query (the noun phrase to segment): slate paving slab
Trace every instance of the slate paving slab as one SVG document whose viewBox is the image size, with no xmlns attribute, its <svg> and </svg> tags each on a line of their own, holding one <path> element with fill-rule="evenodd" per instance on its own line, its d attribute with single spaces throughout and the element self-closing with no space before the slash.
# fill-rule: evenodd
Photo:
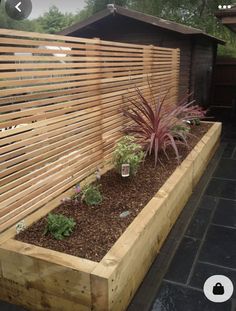
<svg viewBox="0 0 236 311">
<path fill-rule="evenodd" d="M 218 197 L 229 199 L 236 200 L 236 181 L 221 179 L 212 178 L 206 190 L 205 194 L 213 196 Z"/>
<path fill-rule="evenodd" d="M 158 297 L 155 302 L 151 310 L 152 311 L 231 311 L 231 303 L 229 302 L 224 303 L 224 305 L 220 304 L 216 304 L 207 300 L 202 291 L 191 289 L 193 288 L 184 287 L 176 284 L 172 284 L 164 281 L 160 289 Z"/>
<path fill-rule="evenodd" d="M 236 144 L 234 143 L 228 143 L 223 153 L 222 157 L 225 158 L 232 158 L 234 154 L 236 148 Z"/>
<path fill-rule="evenodd" d="M 236 229 L 233 229 L 225 227 L 215 225 L 211 225 L 209 229 L 199 257 L 199 260 L 231 268 L 236 269 Z"/>
<path fill-rule="evenodd" d="M 212 222 L 215 224 L 232 227 L 236 228 L 236 201 L 221 199 L 220 199 L 219 203 L 216 209 Z"/>
<path fill-rule="evenodd" d="M 207 263 L 198 262 L 196 265 L 190 281 L 190 285 L 201 290 L 203 287 L 206 279 L 213 275 L 224 275 L 231 279 L 234 285 L 234 288 L 236 288 L 236 270 L 231 269 L 218 266 Z M 236 298 L 236 291 L 235 289 L 233 296 L 234 297 Z"/>
<path fill-rule="evenodd" d="M 165 279 L 183 283 L 186 283 L 193 264 L 194 259 L 198 250 L 198 248 L 200 244 L 199 240 L 185 237 L 182 241 L 175 255 L 167 273 L 165 277 Z"/>
<path fill-rule="evenodd" d="M 14 305 L 10 304 L 0 301 L 0 310 L 3 311 L 26 311 L 28 310 L 24 309 L 21 307 Z"/>
<path fill-rule="evenodd" d="M 199 209 L 198 209 L 193 218 L 186 232 L 186 235 L 197 239 L 202 239 L 206 231 L 212 211 L 208 209 L 205 209 L 201 208 Z"/>
<path fill-rule="evenodd" d="M 236 160 L 234 159 L 222 159 L 219 163 L 219 164 L 214 174 L 212 175 L 215 177 L 219 177 L 219 178 L 236 180 Z"/>
<path fill-rule="evenodd" d="M 201 199 L 199 204 L 199 208 L 204 209 L 206 209 L 213 210 L 216 206 L 218 202 L 218 198 L 213 196 L 203 195 Z"/>
</svg>

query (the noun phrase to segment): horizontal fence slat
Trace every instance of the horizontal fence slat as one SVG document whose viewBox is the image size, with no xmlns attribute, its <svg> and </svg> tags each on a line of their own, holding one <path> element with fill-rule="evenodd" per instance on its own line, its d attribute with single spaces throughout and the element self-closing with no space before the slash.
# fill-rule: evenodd
<svg viewBox="0 0 236 311">
<path fill-rule="evenodd" d="M 149 84 L 151 85 L 153 94 L 156 98 L 170 89 L 165 105 L 175 104 L 178 96 L 179 50 L 155 47 L 150 45 L 140 45 L 100 40 L 34 33 L 0 29 L 0 195 L 0 232 L 6 229 L 60 195 L 82 179 L 90 175 L 99 166 L 110 160 L 115 143 L 121 137 L 124 126 L 132 123 L 122 115 L 121 108 L 130 106 L 130 99 L 138 97 L 135 89 L 139 88 L 147 98 L 151 98 Z"/>
<path fill-rule="evenodd" d="M 89 73 L 85 75 L 81 76 L 73 75 L 68 75 L 61 77 L 50 77 L 50 75 L 45 79 L 38 79 L 34 78 L 34 79 L 11 80 L 0 82 L 0 88 L 8 86 L 9 87 L 13 86 L 17 86 L 32 85 L 33 80 L 35 85 L 36 84 L 42 84 L 53 83 L 62 82 L 75 81 L 79 80 L 80 81 L 94 79 L 108 78 L 112 78 L 119 77 L 125 74 L 129 74 L 129 70 L 125 70 L 125 71 L 112 72 L 92 74 Z M 136 69 L 138 70 L 132 70 L 132 72 L 133 76 L 142 74 L 143 70 L 139 69 L 141 70 Z M 169 66 L 164 68 L 163 71 L 165 74 L 168 70 L 172 70 L 173 69 Z M 162 67 L 160 67 L 158 71 L 158 72 L 162 72 Z M 153 71 L 154 75 L 155 71 Z"/>
</svg>

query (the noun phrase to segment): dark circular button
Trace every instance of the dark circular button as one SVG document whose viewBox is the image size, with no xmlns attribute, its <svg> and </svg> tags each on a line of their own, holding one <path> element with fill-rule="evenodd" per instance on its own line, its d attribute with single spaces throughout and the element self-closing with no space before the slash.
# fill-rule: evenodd
<svg viewBox="0 0 236 311">
<path fill-rule="evenodd" d="M 10 17 L 13 19 L 18 20 L 22 20 L 28 18 L 32 11 L 32 4 L 31 0 L 7 0 L 5 4 L 5 8 L 8 15 Z"/>
</svg>

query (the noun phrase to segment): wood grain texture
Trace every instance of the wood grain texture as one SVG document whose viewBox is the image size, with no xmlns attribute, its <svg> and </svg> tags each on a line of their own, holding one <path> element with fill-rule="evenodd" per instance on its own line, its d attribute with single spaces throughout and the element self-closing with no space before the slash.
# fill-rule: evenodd
<svg viewBox="0 0 236 311">
<path fill-rule="evenodd" d="M 104 41 L 97 39 L 77 38 L 0 29 L 0 168 L 0 232 L 13 227 L 17 222 L 55 199 L 76 183 L 89 176 L 97 168 L 109 160 L 116 141 L 121 137 L 123 128 L 127 121 L 122 115 L 120 109 L 129 106 L 129 100 L 136 97 L 136 87 L 140 88 L 145 96 L 150 97 L 148 82 L 152 85 L 154 96 L 160 95 L 171 86 L 171 91 L 167 98 L 167 104 L 175 104 L 177 96 L 179 63 L 179 50 L 151 46 Z"/>
<path fill-rule="evenodd" d="M 95 311 L 125 311 L 135 292 L 139 286 L 167 236 L 182 210 L 191 194 L 196 184 L 196 176 L 201 176 L 211 158 L 219 141 L 221 130 L 221 124 L 216 122 L 208 132 L 189 155 L 170 177 L 154 197 L 139 214 L 122 235 L 91 274 L 95 276 L 96 282 L 92 286 L 93 295 L 97 294 L 97 299 L 93 300 L 93 306 Z M 100 291 L 100 287 L 104 282 L 105 277 L 107 281 L 108 292 L 104 291 L 102 296 Z M 104 301 L 108 301 L 108 305 L 104 307 Z"/>
<path fill-rule="evenodd" d="M 221 123 L 215 123 L 191 152 L 134 220 L 102 260 L 98 263 L 13 240 L 15 232 L 14 226 L 0 235 L 0 284 L 1 288 L 0 299 L 22 305 L 33 311 L 41 311 L 45 310 L 56 311 L 72 310 L 91 311 L 125 311 L 135 292 L 139 286 L 172 227 L 182 210 L 193 190 L 197 180 L 210 160 L 219 141 L 221 130 Z M 26 224 L 29 225 L 43 216 L 57 206 L 60 199 L 57 198 L 26 218 Z M 69 191 L 63 195 L 70 195 Z"/>
</svg>

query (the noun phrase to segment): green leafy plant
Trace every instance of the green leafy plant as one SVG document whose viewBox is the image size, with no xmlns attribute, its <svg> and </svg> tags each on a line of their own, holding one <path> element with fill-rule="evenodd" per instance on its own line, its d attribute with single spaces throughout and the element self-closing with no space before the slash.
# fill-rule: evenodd
<svg viewBox="0 0 236 311">
<path fill-rule="evenodd" d="M 182 123 L 175 125 L 171 130 L 172 133 L 174 137 L 178 139 L 183 140 L 187 139 L 188 136 L 190 131 L 190 127 L 185 123 L 184 125 L 184 123 L 180 124 Z"/>
<path fill-rule="evenodd" d="M 137 172 L 140 165 L 144 158 L 145 154 L 142 149 L 141 145 L 137 144 L 135 137 L 127 135 L 122 138 L 116 145 L 115 149 L 113 153 L 113 162 L 114 166 L 119 173 L 121 173 L 121 170 L 122 164 L 129 164 L 130 166 L 130 174 L 134 176 Z"/>
<path fill-rule="evenodd" d="M 66 237 L 70 236 L 73 231 L 73 230 L 76 225 L 76 223 L 74 219 L 73 218 L 69 218 L 61 214 L 54 214 L 50 213 L 47 218 L 47 223 L 46 228 L 44 234 L 51 233 L 51 234 L 55 239 L 60 240 L 64 239 Z"/>
<path fill-rule="evenodd" d="M 191 121 L 192 126 L 193 125 L 199 126 L 201 124 L 201 120 L 198 118 L 194 119 Z"/>
<path fill-rule="evenodd" d="M 99 186 L 93 185 L 88 185 L 84 187 L 83 188 L 81 191 L 82 195 L 81 199 L 88 205 L 90 206 L 97 205 L 101 203 L 103 199 L 102 195 L 99 190 Z"/>
</svg>

